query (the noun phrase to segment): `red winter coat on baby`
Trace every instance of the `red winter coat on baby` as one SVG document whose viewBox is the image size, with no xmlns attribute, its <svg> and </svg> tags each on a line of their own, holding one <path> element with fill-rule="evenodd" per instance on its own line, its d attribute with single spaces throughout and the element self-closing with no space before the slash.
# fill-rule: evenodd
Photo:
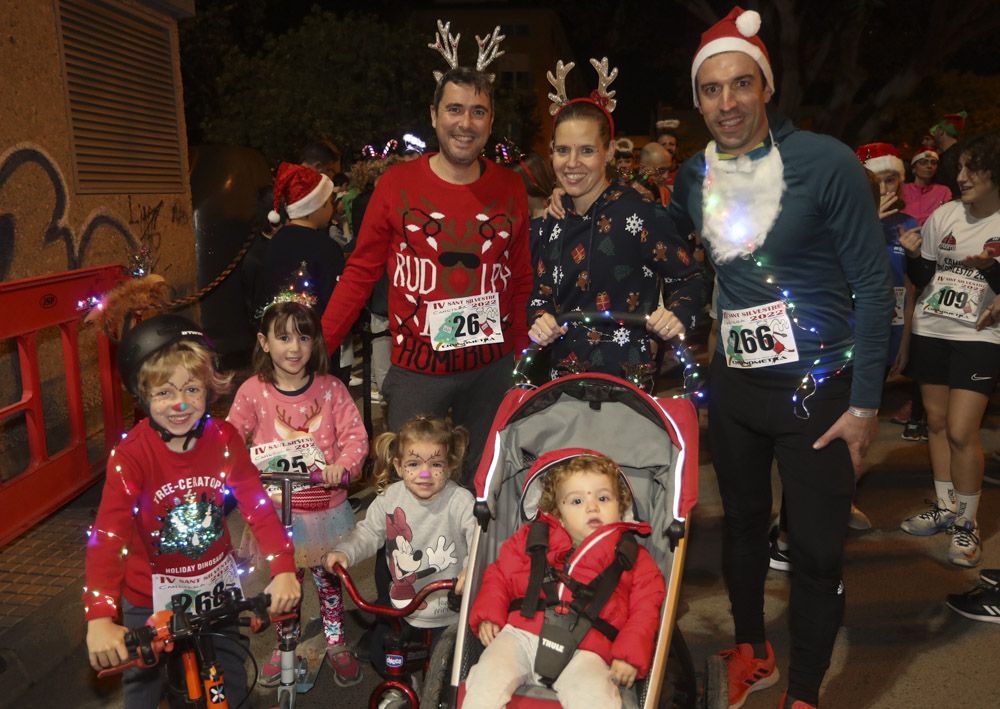
<svg viewBox="0 0 1000 709">
<path fill-rule="evenodd" d="M 663 576 L 648 551 L 640 545 L 633 569 L 623 572 L 617 588 L 600 613 L 600 617 L 619 630 L 614 642 L 592 628 L 578 647 L 599 654 L 609 665 L 613 659 L 622 660 L 637 668 L 639 677 L 644 677 L 648 672 L 665 592 Z M 530 557 L 525 549 L 530 523 L 521 527 L 502 545 L 497 560 L 486 569 L 481 587 L 470 611 L 470 627 L 477 635 L 480 622 L 489 621 L 501 627 L 508 623 L 537 635 L 541 632 L 545 609 L 540 608 L 533 618 L 525 618 L 518 610 L 508 611 L 511 601 L 524 596 L 530 575 Z M 652 530 L 647 523 L 615 523 L 602 526 L 584 539 L 568 559 L 572 541 L 567 531 L 556 518 L 539 511 L 539 518 L 549 525 L 548 563 L 567 572 L 575 580 L 587 584 L 612 563 L 619 538 L 625 530 L 647 535 Z M 561 583 L 558 588 L 561 601 L 572 601 L 572 592 Z"/>
</svg>

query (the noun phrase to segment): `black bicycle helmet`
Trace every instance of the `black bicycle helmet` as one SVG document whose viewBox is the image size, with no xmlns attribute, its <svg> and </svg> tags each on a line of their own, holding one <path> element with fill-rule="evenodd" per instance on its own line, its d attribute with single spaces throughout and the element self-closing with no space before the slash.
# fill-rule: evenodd
<svg viewBox="0 0 1000 709">
<path fill-rule="evenodd" d="M 125 385 L 134 398 L 147 408 L 138 389 L 139 372 L 144 362 L 149 358 L 164 348 L 182 340 L 190 340 L 198 342 L 212 349 L 200 326 L 187 318 L 171 314 L 164 314 L 147 319 L 127 332 L 119 345 L 117 358 L 119 371 Z"/>
</svg>

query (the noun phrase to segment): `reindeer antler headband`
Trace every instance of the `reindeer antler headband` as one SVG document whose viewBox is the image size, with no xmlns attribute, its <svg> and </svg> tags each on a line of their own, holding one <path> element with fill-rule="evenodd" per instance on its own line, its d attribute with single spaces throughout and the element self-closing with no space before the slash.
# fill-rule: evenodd
<svg viewBox="0 0 1000 709">
<path fill-rule="evenodd" d="M 590 103 L 598 107 L 607 117 L 610 123 L 612 138 L 614 137 L 614 122 L 611 114 L 616 107 L 615 90 L 608 90 L 609 86 L 618 77 L 618 68 L 609 68 L 609 61 L 607 57 L 603 57 L 599 62 L 596 58 L 591 58 L 590 62 L 598 74 L 598 87 L 587 97 L 583 97 L 570 100 L 567 96 L 565 86 L 566 75 L 576 66 L 574 62 L 564 64 L 560 59 L 557 63 L 555 76 L 551 71 L 547 71 L 547 79 L 556 92 L 549 92 L 548 97 L 551 101 L 550 114 L 556 117 L 568 105 L 581 102 Z"/>
<path fill-rule="evenodd" d="M 458 45 L 461 34 L 450 34 L 450 22 L 443 22 L 439 19 L 437 23 L 437 31 L 434 43 L 427 46 L 437 51 L 443 56 L 450 69 L 454 69 L 459 66 L 458 57 Z M 500 47 L 500 43 L 505 39 L 505 35 L 500 34 L 500 26 L 496 25 L 493 32 L 485 37 L 475 36 L 479 49 L 476 65 L 476 70 L 485 73 L 485 69 L 494 61 L 505 53 Z M 435 70 L 433 74 L 436 82 L 440 82 L 445 73 Z M 491 84 L 495 78 L 495 74 L 488 74 Z"/>
</svg>

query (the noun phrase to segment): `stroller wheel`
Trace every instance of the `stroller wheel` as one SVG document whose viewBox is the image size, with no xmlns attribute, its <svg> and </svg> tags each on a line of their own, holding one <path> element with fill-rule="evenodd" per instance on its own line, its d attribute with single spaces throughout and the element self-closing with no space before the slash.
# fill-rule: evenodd
<svg viewBox="0 0 1000 709">
<path fill-rule="evenodd" d="M 697 680 L 692 657 L 679 628 L 675 625 L 671 639 L 665 673 L 658 700 L 656 705 L 658 709 L 695 709 L 697 705 Z"/>
<path fill-rule="evenodd" d="M 447 709 L 450 705 L 450 698 L 451 694 L 449 685 L 457 634 L 457 624 L 449 627 L 442 633 L 435 646 L 428 664 L 421 703 L 422 709 Z"/>
<path fill-rule="evenodd" d="M 717 654 L 713 654 L 706 660 L 705 697 L 705 709 L 728 709 L 729 703 L 728 670 L 725 662 L 722 657 Z"/>
</svg>

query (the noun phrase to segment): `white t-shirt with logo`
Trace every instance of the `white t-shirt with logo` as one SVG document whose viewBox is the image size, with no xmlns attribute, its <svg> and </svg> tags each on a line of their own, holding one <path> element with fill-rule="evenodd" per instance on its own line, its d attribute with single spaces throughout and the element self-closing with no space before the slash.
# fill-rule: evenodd
<svg viewBox="0 0 1000 709">
<path fill-rule="evenodd" d="M 922 240 L 921 257 L 936 262 L 935 275 L 923 290 L 917 300 L 912 329 L 916 334 L 950 340 L 991 342 L 1000 344 L 1000 325 L 994 325 L 981 331 L 975 330 L 975 323 L 982 311 L 998 295 L 989 286 L 979 270 L 961 265 L 963 259 L 981 254 L 985 249 L 1000 262 L 1000 212 L 978 219 L 970 216 L 964 204 L 957 200 L 938 207 L 925 223 L 921 231 Z"/>
</svg>

